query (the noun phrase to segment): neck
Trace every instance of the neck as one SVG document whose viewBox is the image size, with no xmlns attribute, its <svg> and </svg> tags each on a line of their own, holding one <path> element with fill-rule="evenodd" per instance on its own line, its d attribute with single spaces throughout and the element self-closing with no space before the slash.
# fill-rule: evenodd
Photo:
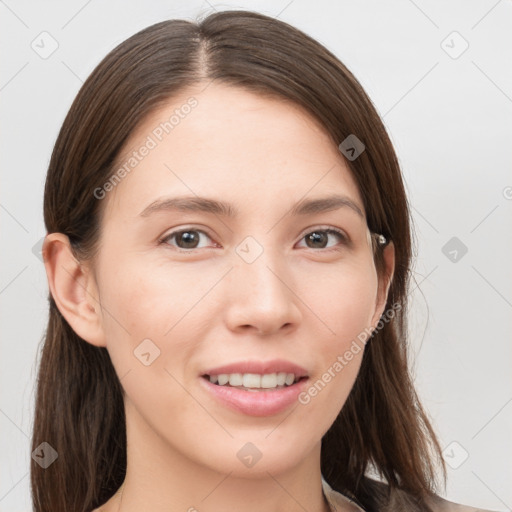
<svg viewBox="0 0 512 512">
<path fill-rule="evenodd" d="M 127 469 L 123 485 L 111 500 L 108 512 L 136 512 L 149 509 L 153 512 L 167 512 L 177 510 L 191 512 L 206 510 L 210 512 L 233 512 L 243 510 L 247 512 L 299 512 L 307 511 L 329 512 L 330 508 L 323 494 L 320 467 L 320 443 L 299 463 L 265 466 L 264 455 L 249 471 L 236 457 L 230 470 L 222 472 L 213 467 L 202 464 L 183 454 L 178 447 L 172 447 L 150 428 L 127 401 L 126 405 L 127 419 Z M 240 441 L 236 445 L 243 446 L 244 442 Z"/>
</svg>

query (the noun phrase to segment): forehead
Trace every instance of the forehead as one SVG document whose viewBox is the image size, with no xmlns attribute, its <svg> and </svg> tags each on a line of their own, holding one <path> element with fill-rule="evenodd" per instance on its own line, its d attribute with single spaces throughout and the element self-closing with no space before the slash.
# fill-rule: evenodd
<svg viewBox="0 0 512 512">
<path fill-rule="evenodd" d="M 249 208 L 254 214 L 254 205 L 258 204 L 265 209 L 288 204 L 308 195 L 322 195 L 340 193 L 350 198 L 364 211 L 357 186 L 338 148 L 320 123 L 303 109 L 292 102 L 258 95 L 240 88 L 212 83 L 206 86 L 202 84 L 183 91 L 153 112 L 134 130 L 118 157 L 113 172 L 124 169 L 123 176 L 106 196 L 109 218 L 116 215 L 137 216 L 145 206 L 161 196 L 184 195 L 214 196 L 238 205 L 241 213 Z"/>
</svg>

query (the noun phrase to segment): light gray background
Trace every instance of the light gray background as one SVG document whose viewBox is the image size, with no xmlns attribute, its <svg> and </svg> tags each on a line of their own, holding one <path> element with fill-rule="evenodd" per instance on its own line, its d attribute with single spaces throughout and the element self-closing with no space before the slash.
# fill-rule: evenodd
<svg viewBox="0 0 512 512">
<path fill-rule="evenodd" d="M 35 360 L 47 317 L 47 282 L 43 264 L 34 253 L 45 232 L 42 216 L 43 185 L 51 151 L 62 121 L 81 84 L 109 50 L 143 27 L 173 17 L 194 19 L 198 14 L 238 7 L 276 16 L 307 32 L 333 51 L 363 84 L 384 119 L 401 162 L 414 215 L 418 252 L 415 273 L 418 287 L 412 286 L 411 359 L 419 392 L 439 434 L 449 467 L 446 497 L 453 501 L 496 510 L 509 510 L 512 506 L 512 461 L 511 310 L 512 306 L 511 233 L 512 188 L 510 135 L 512 124 L 512 5 L 506 1 L 350 1 L 302 0 L 229 2 L 125 1 L 0 1 L 1 74 L 0 89 L 2 121 L 0 218 L 2 239 L 0 289 L 2 335 L 0 425 L 0 512 L 29 511 L 29 480 L 30 440 L 34 406 Z M 30 45 L 51 48 L 51 38 L 39 35 L 46 30 L 59 45 L 54 53 L 44 60 Z M 453 236 L 469 249 L 464 256 L 456 246 L 442 249 Z"/>
</svg>

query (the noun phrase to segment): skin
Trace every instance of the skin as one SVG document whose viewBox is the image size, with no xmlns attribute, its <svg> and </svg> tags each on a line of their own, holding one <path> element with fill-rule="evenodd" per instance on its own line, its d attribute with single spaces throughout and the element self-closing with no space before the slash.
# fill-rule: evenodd
<svg viewBox="0 0 512 512">
<path fill-rule="evenodd" d="M 72 256 L 65 234 L 47 234 L 43 250 L 50 291 L 63 315 L 78 335 L 95 346 L 107 348 L 124 390 L 128 446 L 127 474 L 122 490 L 100 508 L 106 512 L 164 511 L 261 512 L 329 511 L 321 490 L 320 453 L 321 439 L 342 409 L 359 370 L 363 349 L 307 405 L 295 404 L 282 413 L 266 417 L 247 416 L 222 406 L 198 384 L 201 370 L 227 363 L 249 359 L 287 359 L 306 368 L 312 383 L 319 379 L 365 328 L 375 327 L 383 313 L 394 265 L 394 249 L 391 242 L 384 250 L 388 274 L 377 276 L 365 219 L 349 208 L 294 218 L 287 213 L 298 201 L 338 193 L 350 197 L 365 213 L 360 194 L 341 153 L 320 125 L 300 107 L 224 85 L 202 85 L 182 92 L 145 120 L 132 134 L 118 161 L 141 146 L 151 131 L 194 95 L 199 104 L 104 198 L 101 249 L 97 260 L 80 265 Z M 196 194 L 229 202 L 240 211 L 234 219 L 203 212 L 158 212 L 145 219 L 137 215 L 158 197 Z M 307 246 L 305 235 L 327 226 L 337 227 L 348 235 L 352 245 L 345 245 L 334 235 L 328 235 L 327 243 Z M 198 248 L 190 249 L 176 237 L 159 245 L 158 240 L 178 229 L 201 229 Z M 234 250 L 249 235 L 263 247 L 263 253 L 249 265 Z M 146 367 L 134 355 L 134 350 L 147 337 L 158 346 L 161 355 Z M 240 462 L 236 453 L 249 441 L 263 454 L 251 469 Z"/>
</svg>

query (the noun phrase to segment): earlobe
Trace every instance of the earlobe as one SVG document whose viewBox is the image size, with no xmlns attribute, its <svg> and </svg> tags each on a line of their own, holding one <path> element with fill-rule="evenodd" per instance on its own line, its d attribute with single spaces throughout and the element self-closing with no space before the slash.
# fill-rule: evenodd
<svg viewBox="0 0 512 512">
<path fill-rule="evenodd" d="M 395 260 L 395 250 L 393 242 L 391 240 L 383 250 L 383 256 L 385 263 L 385 269 L 383 275 L 379 276 L 379 281 L 375 313 L 372 319 L 372 326 L 375 327 L 383 315 L 387 300 L 390 287 L 394 276 Z"/>
<path fill-rule="evenodd" d="M 101 319 L 101 306 L 98 299 L 97 288 L 90 270 L 80 263 L 73 255 L 68 237 L 61 233 L 51 233 L 46 236 L 42 250 L 49 288 L 52 296 L 59 310 L 76 334 L 86 341 L 97 346 L 106 346 Z"/>
</svg>

